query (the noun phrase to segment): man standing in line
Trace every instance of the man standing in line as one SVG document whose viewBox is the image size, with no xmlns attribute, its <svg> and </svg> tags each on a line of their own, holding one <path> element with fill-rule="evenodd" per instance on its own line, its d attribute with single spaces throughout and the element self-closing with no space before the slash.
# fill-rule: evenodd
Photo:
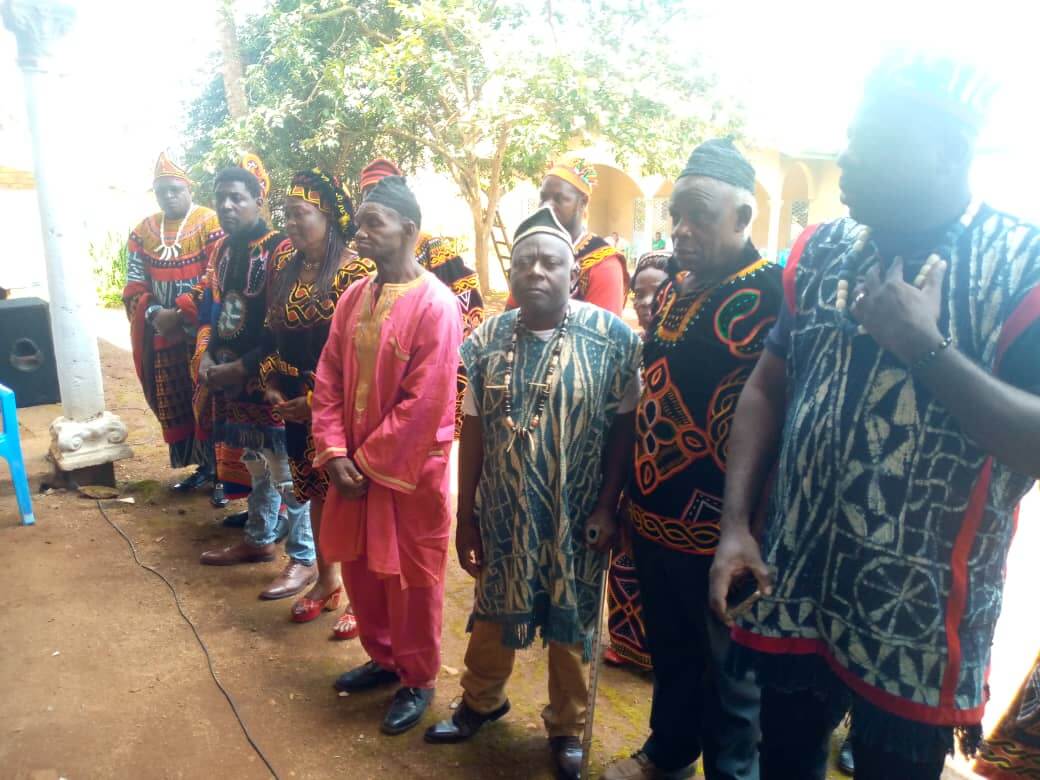
<svg viewBox="0 0 1040 780">
<path fill-rule="evenodd" d="M 194 204 L 187 173 L 162 152 L 155 165 L 153 188 L 160 212 L 145 219 L 131 232 L 128 243 L 127 283 L 122 296 L 130 322 L 134 363 L 147 402 L 159 421 L 168 448 L 171 468 L 197 465 L 195 473 L 174 484 L 173 490 L 188 492 L 212 483 L 216 478 L 212 445 L 198 438 L 192 407 L 193 384 L 190 369 L 194 348 L 195 329 L 176 299 L 201 281 L 207 270 L 210 250 L 223 235 L 216 213 L 210 209 Z"/>
<path fill-rule="evenodd" d="M 264 355 L 263 335 L 268 303 L 268 278 L 275 255 L 292 250 L 285 235 L 268 227 L 260 215 L 264 198 L 259 180 L 255 174 L 238 166 L 219 171 L 215 183 L 215 200 L 221 225 L 227 235 L 215 249 L 199 309 L 199 384 L 212 397 L 214 439 L 218 445 L 243 450 L 241 461 L 249 473 L 251 485 L 243 540 L 235 545 L 203 552 L 200 563 L 219 566 L 274 561 L 276 541 L 287 534 L 286 551 L 290 560 L 282 573 L 259 596 L 267 600 L 292 596 L 311 586 L 317 578 L 314 545 L 306 502 L 299 502 L 292 494 L 284 425 L 264 396 L 259 377 L 259 365 Z M 278 511 L 283 499 L 288 509 L 284 520 Z"/>
<path fill-rule="evenodd" d="M 621 317 L 628 286 L 627 262 L 623 253 L 603 238 L 587 231 L 584 220 L 590 197 L 598 179 L 596 171 L 592 164 L 572 153 L 567 153 L 554 163 L 542 181 L 539 194 L 540 204 L 551 207 L 557 219 L 571 235 L 579 271 L 572 293 L 575 299 L 597 305 Z"/>
<path fill-rule="evenodd" d="M 455 294 L 459 301 L 464 339 L 485 319 L 485 311 L 478 277 L 475 271 L 467 265 L 459 254 L 454 240 L 448 237 L 436 236 L 421 230 L 416 245 L 416 259 L 423 268 L 431 272 Z M 403 175 L 394 162 L 378 157 L 362 170 L 360 177 L 360 185 L 363 199 L 383 177 Z M 463 418 L 461 404 L 466 385 L 466 376 L 461 362 L 457 380 L 456 439 L 459 435 Z"/>
<path fill-rule="evenodd" d="M 549 705 L 543 713 L 553 759 L 560 776 L 577 779 L 583 756 L 578 736 L 584 728 L 587 694 L 585 662 L 591 657 L 594 624 L 600 617 L 599 588 L 606 556 L 616 530 L 615 513 L 631 458 L 634 408 L 638 398 L 639 337 L 617 317 L 593 305 L 569 300 L 570 286 L 578 271 L 569 234 L 545 206 L 521 224 L 514 240 L 510 286 L 520 307 L 483 323 L 463 345 L 462 354 L 470 379 L 464 407 L 466 417 L 460 442 L 457 550 L 462 567 L 477 579 L 461 704 L 451 717 L 426 731 L 428 743 L 452 743 L 470 738 L 484 723 L 502 717 L 510 707 L 505 691 L 516 650 L 531 645 L 539 634 L 549 645 Z"/>
<path fill-rule="evenodd" d="M 358 254 L 375 262 L 378 273 L 354 283 L 340 298 L 316 374 L 311 416 L 317 466 L 324 466 L 331 483 L 324 509 L 320 545 L 326 560 L 342 562 L 343 578 L 357 618 L 360 641 L 372 660 L 340 676 L 334 685 L 339 691 L 355 692 L 400 682 L 381 727 L 384 734 L 401 734 L 417 724 L 432 700 L 440 662 L 440 644 L 450 522 L 448 461 L 453 438 L 458 349 L 462 336 L 458 302 L 448 289 L 416 262 L 415 247 L 421 224 L 420 208 L 402 177 L 388 175 L 373 187 L 356 213 Z"/>
<path fill-rule="evenodd" d="M 633 548 L 654 679 L 651 732 L 640 752 L 607 768 L 606 780 L 676 780 L 693 776 L 695 759 L 703 755 L 703 771 L 708 780 L 746 780 L 758 777 L 757 751 L 759 691 L 749 674 L 733 675 L 725 665 L 730 644 L 727 627 L 710 612 L 708 598 L 709 571 L 717 543 L 727 464 L 728 435 L 737 398 L 762 350 L 782 304 L 781 269 L 763 260 L 748 238 L 753 216 L 755 171 L 731 140 L 709 140 L 695 149 L 675 185 L 670 201 L 675 279 L 669 279 L 657 295 L 658 306 L 644 343 L 644 388 L 636 416 L 635 466 L 627 494 L 633 531 Z"/>
<path fill-rule="evenodd" d="M 762 687 L 762 777 L 825 778 L 831 731 L 851 706 L 855 771 L 858 779 L 938 780 L 957 731 L 969 755 L 979 743 L 992 636 L 1000 609 L 1005 560 L 1015 527 L 1016 505 L 1040 471 L 1040 230 L 972 199 L 969 168 L 992 88 L 978 72 L 949 60 L 918 57 L 887 62 L 870 78 L 841 159 L 843 196 L 852 217 L 807 230 L 794 246 L 784 273 L 785 305 L 765 351 L 742 393 L 733 425 L 721 536 L 711 576 L 713 608 L 724 616 L 730 585 L 742 574 L 754 575 L 761 598 L 735 620 L 735 667 L 754 667 Z M 751 522 L 775 462 L 776 479 L 763 538 L 756 541 Z"/>
</svg>

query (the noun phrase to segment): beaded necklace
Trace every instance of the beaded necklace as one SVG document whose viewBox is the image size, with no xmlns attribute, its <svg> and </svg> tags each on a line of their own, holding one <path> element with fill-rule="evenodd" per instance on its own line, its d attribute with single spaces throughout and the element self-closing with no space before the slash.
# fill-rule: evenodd
<svg viewBox="0 0 1040 780">
<path fill-rule="evenodd" d="M 864 227 L 854 241 L 851 250 L 843 260 L 839 272 L 835 303 L 835 309 L 840 313 L 845 314 L 849 308 L 848 299 L 853 280 L 861 280 L 867 272 L 881 261 L 881 253 L 873 239 L 871 228 Z M 930 253 L 913 281 L 914 286 L 921 290 L 931 270 L 942 260 L 941 254 L 951 258 L 961 235 L 974 219 L 980 206 L 979 201 L 973 201 L 958 220 L 946 233 L 941 242 L 940 251 Z M 866 334 L 865 328 L 861 324 L 857 328 L 858 334 Z"/>
<path fill-rule="evenodd" d="M 504 424 L 512 432 L 506 451 L 510 452 L 517 439 L 526 439 L 532 448 L 534 447 L 533 433 L 540 425 L 541 417 L 551 392 L 552 380 L 557 370 L 571 313 L 569 305 L 562 320 L 555 330 L 552 348 L 545 375 L 542 382 L 530 382 L 529 386 L 537 389 L 533 410 L 526 425 L 517 423 L 512 417 L 512 377 L 520 330 L 525 327 L 519 314 L 515 321 L 509 348 L 506 355 L 503 384 L 495 386 L 489 384 L 488 389 L 503 389 L 503 406 L 505 414 Z"/>
<path fill-rule="evenodd" d="M 165 212 L 161 218 L 161 222 L 159 234 L 160 241 L 159 252 L 159 259 L 163 261 L 167 261 L 178 258 L 181 249 L 181 245 L 180 241 L 184 227 L 188 224 L 191 215 L 197 207 L 193 204 L 185 216 L 181 221 L 172 244 L 167 245 L 165 241 Z"/>
</svg>

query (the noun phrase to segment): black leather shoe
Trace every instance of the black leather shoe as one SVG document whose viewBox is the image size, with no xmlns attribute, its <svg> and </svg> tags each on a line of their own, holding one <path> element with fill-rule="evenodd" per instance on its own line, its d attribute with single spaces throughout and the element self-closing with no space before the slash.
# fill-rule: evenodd
<svg viewBox="0 0 1040 780">
<path fill-rule="evenodd" d="M 434 689 L 402 687 L 395 693 L 390 707 L 382 723 L 381 730 L 384 734 L 391 735 L 402 734 L 415 726 L 423 716 L 434 696 Z"/>
<path fill-rule="evenodd" d="M 200 468 L 183 480 L 176 483 L 172 486 L 172 490 L 179 492 L 190 492 L 202 487 L 210 484 L 213 480 L 213 474 Z"/>
<path fill-rule="evenodd" d="M 511 706 L 508 699 L 501 707 L 487 714 L 479 714 L 467 706 L 464 701 L 457 708 L 450 719 L 441 721 L 428 728 L 424 736 L 425 742 L 435 744 L 446 744 L 462 742 L 473 736 L 485 723 L 499 719 L 509 712 Z"/>
<path fill-rule="evenodd" d="M 550 748 L 558 777 L 564 780 L 579 780 L 583 756 L 582 746 L 578 736 L 564 736 L 549 738 Z"/>
<path fill-rule="evenodd" d="M 372 689 L 381 686 L 399 682 L 399 678 L 396 672 L 382 668 L 372 660 L 341 675 L 337 679 L 334 684 L 335 690 L 343 692 L 358 692 Z"/>
<path fill-rule="evenodd" d="M 222 524 L 223 527 L 232 528 L 243 528 L 248 520 L 248 511 L 242 511 L 244 512 L 235 513 L 228 515 L 223 519 Z"/>
<path fill-rule="evenodd" d="M 230 501 L 226 496 L 223 482 L 217 481 L 214 485 L 210 500 L 211 505 L 217 508 L 222 508 L 228 505 Z"/>
<path fill-rule="evenodd" d="M 847 736 L 843 742 L 839 750 L 837 764 L 839 771 L 849 776 L 854 776 L 855 769 L 853 752 L 851 738 Z"/>
</svg>

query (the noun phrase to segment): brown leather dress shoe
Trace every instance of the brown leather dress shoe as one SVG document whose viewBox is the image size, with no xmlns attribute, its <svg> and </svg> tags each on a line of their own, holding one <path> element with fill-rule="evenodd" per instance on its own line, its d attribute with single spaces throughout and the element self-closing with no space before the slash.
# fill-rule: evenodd
<svg viewBox="0 0 1040 780">
<path fill-rule="evenodd" d="M 200 557 L 200 564 L 207 565 L 223 566 L 250 563 L 270 562 L 275 559 L 275 545 L 254 545 L 247 541 L 243 541 L 235 545 L 205 552 Z"/>
<path fill-rule="evenodd" d="M 282 572 L 264 591 L 260 593 L 259 598 L 265 600 L 273 600 L 285 598 L 298 594 L 311 586 L 317 581 L 318 575 L 316 564 L 307 565 L 290 559 L 288 564 Z"/>
</svg>

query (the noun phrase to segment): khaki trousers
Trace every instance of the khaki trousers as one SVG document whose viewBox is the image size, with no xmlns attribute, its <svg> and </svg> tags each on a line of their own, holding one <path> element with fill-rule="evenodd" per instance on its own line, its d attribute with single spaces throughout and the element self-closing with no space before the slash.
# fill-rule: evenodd
<svg viewBox="0 0 1040 780">
<path fill-rule="evenodd" d="M 465 656 L 466 668 L 461 679 L 464 703 L 477 713 L 487 714 L 501 707 L 507 700 L 505 688 L 513 669 L 515 650 L 502 645 L 502 626 L 489 621 L 475 620 Z M 584 731 L 588 690 L 586 674 L 586 665 L 582 663 L 582 646 L 549 642 L 548 679 L 549 705 L 543 709 L 542 715 L 549 737 L 580 736 Z"/>
</svg>

